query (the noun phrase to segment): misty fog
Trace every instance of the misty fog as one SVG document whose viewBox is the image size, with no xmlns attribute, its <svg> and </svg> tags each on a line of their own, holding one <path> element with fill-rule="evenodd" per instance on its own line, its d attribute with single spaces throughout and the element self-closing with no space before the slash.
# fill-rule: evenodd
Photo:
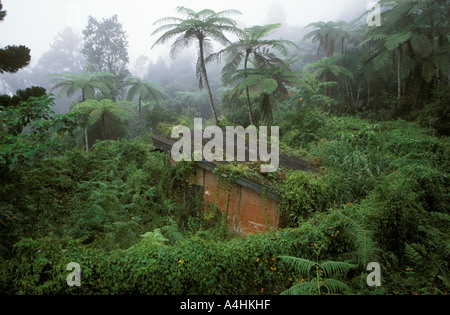
<svg viewBox="0 0 450 315">
<path fill-rule="evenodd" d="M 100 20 L 116 15 L 126 33 L 129 45 L 128 52 L 130 59 L 128 69 L 132 75 L 137 77 L 166 85 L 172 94 L 178 91 L 197 91 L 195 72 L 196 53 L 194 48 L 187 49 L 175 59 L 169 57 L 168 52 L 170 44 L 150 49 L 157 37 L 151 35 L 155 28 L 153 22 L 165 16 L 176 16 L 175 7 L 180 4 L 175 1 L 167 1 L 162 5 L 155 6 L 147 1 L 134 1 L 125 3 L 117 1 L 71 1 L 49 0 L 36 1 L 14 0 L 4 0 L 3 3 L 8 12 L 8 18 L 0 24 L 0 45 L 15 44 L 28 46 L 31 50 L 31 62 L 29 66 L 14 74 L 5 73 L 0 75 L 0 94 L 12 95 L 17 90 L 32 86 L 42 86 L 49 91 L 52 86 L 47 76 L 51 74 L 67 71 L 81 73 L 86 70 L 82 53 L 83 43 L 82 30 L 86 27 L 88 15 Z M 183 1 L 182 5 L 196 9 L 210 8 L 216 11 L 231 9 L 237 9 L 243 14 L 235 17 L 240 27 L 246 27 L 271 23 L 282 23 L 282 27 L 275 32 L 272 37 L 290 40 L 299 45 L 301 51 L 292 51 L 292 55 L 306 55 L 313 52 L 311 46 L 299 43 L 306 32 L 305 25 L 315 21 L 341 20 L 350 21 L 359 16 L 366 8 L 367 0 L 325 1 L 268 1 L 228 1 L 224 4 L 198 1 Z M 68 99 L 61 95 L 57 95 L 55 113 L 67 112 L 76 99 Z M 221 65 L 212 63 L 207 66 L 216 89 L 221 86 L 220 77 Z"/>
</svg>

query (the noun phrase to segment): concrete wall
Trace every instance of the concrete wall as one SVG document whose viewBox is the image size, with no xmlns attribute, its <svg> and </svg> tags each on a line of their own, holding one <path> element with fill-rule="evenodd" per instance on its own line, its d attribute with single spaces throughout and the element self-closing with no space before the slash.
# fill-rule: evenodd
<svg viewBox="0 0 450 315">
<path fill-rule="evenodd" d="M 227 190 L 229 184 L 224 180 L 220 185 L 217 198 L 216 195 L 218 182 L 216 174 L 200 167 L 196 167 L 196 176 L 194 180 L 194 184 L 203 187 L 203 193 L 206 207 L 205 211 L 211 211 L 208 207 L 208 202 L 214 205 L 223 213 L 228 212 L 228 221 L 231 229 L 237 232 L 247 234 L 259 232 L 267 232 L 271 227 L 277 229 L 279 222 L 278 202 L 262 195 L 253 190 L 235 183 L 231 184 L 231 192 L 229 196 Z"/>
</svg>

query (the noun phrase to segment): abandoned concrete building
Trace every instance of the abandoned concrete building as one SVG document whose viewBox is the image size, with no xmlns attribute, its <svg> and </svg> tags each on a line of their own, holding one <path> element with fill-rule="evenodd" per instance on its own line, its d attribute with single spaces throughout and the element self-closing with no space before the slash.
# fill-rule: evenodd
<svg viewBox="0 0 450 315">
<path fill-rule="evenodd" d="M 228 217 L 229 228 L 239 233 L 248 234 L 263 232 L 278 228 L 280 223 L 280 215 L 279 206 L 281 201 L 281 197 L 277 190 L 267 184 L 271 177 L 267 175 L 267 180 L 262 180 L 253 178 L 243 175 L 234 179 L 230 187 L 224 187 L 218 183 L 218 175 L 214 172 L 219 166 L 230 162 L 216 162 L 212 163 L 204 160 L 195 163 L 195 176 L 192 184 L 198 186 L 202 193 L 206 211 L 209 204 L 214 204 L 222 213 L 226 213 Z M 280 168 L 287 169 L 317 172 L 317 168 L 307 163 L 302 159 L 280 154 Z M 152 139 L 155 148 L 170 155 L 172 147 L 177 141 L 167 136 L 154 136 Z M 171 158 L 171 165 L 177 164 Z M 257 164 L 253 169 L 258 169 Z"/>
</svg>

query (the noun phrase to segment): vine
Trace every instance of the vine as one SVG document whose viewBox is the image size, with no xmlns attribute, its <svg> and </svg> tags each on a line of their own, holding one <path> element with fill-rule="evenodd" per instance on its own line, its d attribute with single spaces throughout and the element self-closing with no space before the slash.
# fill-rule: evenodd
<svg viewBox="0 0 450 315">
<path fill-rule="evenodd" d="M 221 226 L 226 228 L 228 219 L 229 211 L 229 204 L 233 186 L 233 184 L 240 175 L 237 171 L 224 167 L 218 167 L 213 171 L 216 175 L 216 180 L 217 182 L 215 195 L 214 206 L 217 212 L 217 203 L 219 196 L 220 188 L 225 189 L 226 193 L 225 213 L 223 213 Z"/>
<path fill-rule="evenodd" d="M 264 186 L 261 193 L 262 193 L 264 207 L 265 215 L 266 224 L 269 229 L 270 232 L 274 231 L 273 230 L 273 228 L 270 222 L 268 214 L 267 196 L 267 190 Z"/>
</svg>

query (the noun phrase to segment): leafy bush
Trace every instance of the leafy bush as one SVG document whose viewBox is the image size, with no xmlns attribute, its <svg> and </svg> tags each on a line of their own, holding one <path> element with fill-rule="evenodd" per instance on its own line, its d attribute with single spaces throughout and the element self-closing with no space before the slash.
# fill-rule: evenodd
<svg viewBox="0 0 450 315">
<path fill-rule="evenodd" d="M 325 211 L 329 203 L 329 195 L 324 181 L 320 176 L 301 171 L 294 171 L 296 172 L 291 172 L 281 186 L 280 191 L 282 196 L 281 211 L 282 216 L 290 216 L 290 220 L 294 223 L 310 217 L 315 213 Z"/>
</svg>

